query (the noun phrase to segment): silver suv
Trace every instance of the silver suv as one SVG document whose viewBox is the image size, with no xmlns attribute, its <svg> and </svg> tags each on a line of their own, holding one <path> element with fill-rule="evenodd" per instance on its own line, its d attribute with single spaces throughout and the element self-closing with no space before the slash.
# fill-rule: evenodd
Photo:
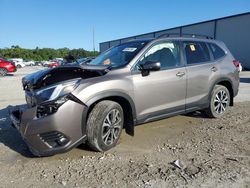
<svg viewBox="0 0 250 188">
<path fill-rule="evenodd" d="M 85 142 L 95 151 L 107 151 L 116 145 L 123 128 L 129 135 L 134 135 L 134 125 L 140 124 L 176 115 L 199 110 L 205 112 L 209 117 L 219 118 L 226 112 L 229 106 L 233 106 L 233 98 L 238 94 L 239 80 L 239 75 L 237 67 L 237 62 L 223 43 L 215 40 L 191 37 L 166 37 L 157 39 L 135 40 L 110 48 L 88 64 L 64 66 L 52 69 L 46 69 L 24 77 L 22 81 L 26 96 L 27 105 L 13 109 L 10 114 L 13 124 L 19 131 L 34 155 L 41 156 L 46 156 L 64 152 Z"/>
</svg>

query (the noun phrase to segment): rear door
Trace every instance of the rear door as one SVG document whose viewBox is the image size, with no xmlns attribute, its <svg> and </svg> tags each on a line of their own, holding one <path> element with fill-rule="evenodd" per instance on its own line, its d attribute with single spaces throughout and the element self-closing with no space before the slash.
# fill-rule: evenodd
<svg viewBox="0 0 250 188">
<path fill-rule="evenodd" d="M 157 118 L 163 117 L 168 114 L 185 111 L 186 83 L 186 71 L 182 59 L 180 55 L 180 43 L 177 41 L 165 41 L 152 45 L 145 53 L 141 58 L 134 68 L 132 75 L 133 79 L 135 100 L 136 106 L 137 118 L 143 122 Z M 161 69 L 158 71 L 151 71 L 149 75 L 143 77 L 141 73 L 138 69 L 139 66 L 143 64 L 148 61 L 161 62 Z"/>
<path fill-rule="evenodd" d="M 183 44 L 184 51 L 186 59 L 187 81 L 187 85 L 186 108 L 188 110 L 193 110 L 206 107 L 208 104 L 208 98 L 211 87 L 211 85 L 216 77 L 217 77 L 219 73 L 217 64 L 214 61 L 208 46 L 205 42 L 195 41 L 184 41 Z"/>
</svg>

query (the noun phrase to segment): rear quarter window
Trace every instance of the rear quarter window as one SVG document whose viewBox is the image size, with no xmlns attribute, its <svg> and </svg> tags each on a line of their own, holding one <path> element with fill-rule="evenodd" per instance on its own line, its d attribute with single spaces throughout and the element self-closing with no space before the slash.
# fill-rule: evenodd
<svg viewBox="0 0 250 188">
<path fill-rule="evenodd" d="M 221 49 L 218 45 L 210 43 L 209 45 L 212 53 L 215 60 L 220 58 L 224 56 L 225 56 L 225 51 Z"/>
<path fill-rule="evenodd" d="M 187 41 L 185 43 L 184 41 L 184 46 L 187 62 L 187 64 L 192 64 L 203 63 L 211 61 L 209 50 L 205 42 Z"/>
</svg>

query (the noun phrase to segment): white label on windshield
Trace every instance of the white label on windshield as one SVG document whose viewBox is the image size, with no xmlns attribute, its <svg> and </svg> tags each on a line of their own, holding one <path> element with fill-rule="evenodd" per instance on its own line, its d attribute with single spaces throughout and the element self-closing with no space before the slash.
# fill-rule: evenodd
<svg viewBox="0 0 250 188">
<path fill-rule="evenodd" d="M 138 49 L 136 48 L 126 48 L 122 51 L 125 52 L 133 52 Z"/>
</svg>

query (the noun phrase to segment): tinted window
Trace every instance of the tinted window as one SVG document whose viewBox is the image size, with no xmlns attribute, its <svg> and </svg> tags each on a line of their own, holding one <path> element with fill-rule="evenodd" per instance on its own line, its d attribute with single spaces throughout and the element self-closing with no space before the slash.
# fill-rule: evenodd
<svg viewBox="0 0 250 188">
<path fill-rule="evenodd" d="M 179 66 L 180 64 L 180 55 L 179 51 L 180 51 L 179 47 L 179 43 L 175 42 L 163 42 L 165 43 L 161 43 L 154 46 L 149 49 L 141 59 L 138 64 L 138 66 L 143 64 L 148 61 L 159 62 L 161 63 L 161 69 L 173 68 Z"/>
<path fill-rule="evenodd" d="M 206 44 L 203 42 L 195 42 L 191 41 L 193 42 L 184 42 L 184 46 L 187 60 L 187 64 L 201 63 L 210 61 L 211 60 L 210 58 L 209 51 Z"/>
<path fill-rule="evenodd" d="M 225 53 L 220 47 L 215 44 L 209 44 L 214 58 L 215 60 L 220 58 L 224 56 L 225 54 Z"/>
</svg>

